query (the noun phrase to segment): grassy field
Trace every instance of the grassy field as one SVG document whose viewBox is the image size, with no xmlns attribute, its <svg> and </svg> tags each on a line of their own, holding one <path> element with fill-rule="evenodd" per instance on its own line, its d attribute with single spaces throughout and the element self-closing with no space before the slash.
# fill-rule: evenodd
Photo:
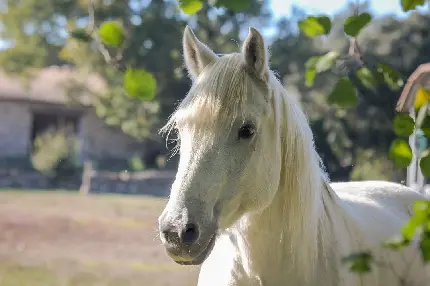
<svg viewBox="0 0 430 286">
<path fill-rule="evenodd" d="M 197 269 L 176 265 L 165 253 L 159 241 L 156 230 L 157 217 L 161 212 L 166 202 L 165 200 L 139 196 L 99 195 L 81 196 L 76 192 L 48 191 L 22 191 L 0 190 L 0 286 L 150 286 L 168 285 L 183 286 L 196 285 Z"/>
</svg>

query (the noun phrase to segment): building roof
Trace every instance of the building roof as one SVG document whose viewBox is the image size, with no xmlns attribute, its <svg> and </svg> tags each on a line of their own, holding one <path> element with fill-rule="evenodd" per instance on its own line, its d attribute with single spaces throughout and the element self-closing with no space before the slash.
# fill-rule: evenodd
<svg viewBox="0 0 430 286">
<path fill-rule="evenodd" d="M 58 104 L 65 104 L 70 101 L 69 90 L 74 86 L 79 88 L 79 102 L 86 106 L 90 106 L 90 92 L 98 92 L 104 89 L 106 85 L 102 78 L 96 75 L 87 72 L 77 71 L 70 67 L 51 66 L 35 72 L 27 81 L 24 77 L 11 75 L 4 72 L 0 71 L 0 100 L 9 100 L 28 101 Z"/>
<path fill-rule="evenodd" d="M 430 63 L 426 63 L 420 65 L 411 75 L 408 79 L 406 84 L 397 103 L 396 107 L 396 111 L 401 112 L 409 112 L 410 108 L 414 105 L 416 93 L 419 88 L 422 87 L 426 89 L 430 89 Z"/>
</svg>

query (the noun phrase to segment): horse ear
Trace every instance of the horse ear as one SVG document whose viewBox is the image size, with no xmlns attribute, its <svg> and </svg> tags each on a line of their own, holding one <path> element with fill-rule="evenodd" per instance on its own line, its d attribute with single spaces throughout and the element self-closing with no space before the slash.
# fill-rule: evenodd
<svg viewBox="0 0 430 286">
<path fill-rule="evenodd" d="M 216 54 L 209 48 L 206 45 L 199 41 L 189 26 L 187 25 L 184 32 L 183 40 L 183 44 L 184 56 L 185 64 L 192 80 L 195 80 L 206 66 L 218 58 Z"/>
<path fill-rule="evenodd" d="M 254 72 L 257 76 L 266 81 L 268 81 L 269 74 L 268 57 L 268 52 L 263 38 L 261 34 L 254 28 L 250 26 L 249 31 L 247 38 L 244 43 L 242 49 L 242 53 L 244 57 L 245 62 L 249 69 Z"/>
</svg>

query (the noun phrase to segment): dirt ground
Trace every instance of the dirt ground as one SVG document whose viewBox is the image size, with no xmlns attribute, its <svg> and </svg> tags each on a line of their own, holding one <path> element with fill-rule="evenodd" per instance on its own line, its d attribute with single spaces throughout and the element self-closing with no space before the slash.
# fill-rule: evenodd
<svg viewBox="0 0 430 286">
<path fill-rule="evenodd" d="M 196 285 L 197 268 L 178 266 L 166 255 L 157 235 L 156 228 L 157 218 L 165 204 L 166 200 L 140 196 L 98 195 L 82 196 L 74 192 L 48 191 L 44 192 L 34 191 L 4 191 L 0 192 L 0 286 L 123 286 L 166 285 L 185 286 Z"/>
</svg>

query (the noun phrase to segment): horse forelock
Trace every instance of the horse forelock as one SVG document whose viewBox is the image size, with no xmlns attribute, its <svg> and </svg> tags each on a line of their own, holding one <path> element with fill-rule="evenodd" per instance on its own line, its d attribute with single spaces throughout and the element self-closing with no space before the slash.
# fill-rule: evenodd
<svg viewBox="0 0 430 286">
<path fill-rule="evenodd" d="M 197 129 L 208 130 L 214 130 L 227 126 L 231 126 L 239 118 L 244 118 L 243 107 L 247 99 L 250 76 L 245 69 L 242 56 L 238 53 L 225 55 L 207 66 L 193 84 L 189 92 L 169 119 L 167 123 L 161 130 L 162 133 L 167 133 L 180 126 L 187 125 Z"/>
</svg>

